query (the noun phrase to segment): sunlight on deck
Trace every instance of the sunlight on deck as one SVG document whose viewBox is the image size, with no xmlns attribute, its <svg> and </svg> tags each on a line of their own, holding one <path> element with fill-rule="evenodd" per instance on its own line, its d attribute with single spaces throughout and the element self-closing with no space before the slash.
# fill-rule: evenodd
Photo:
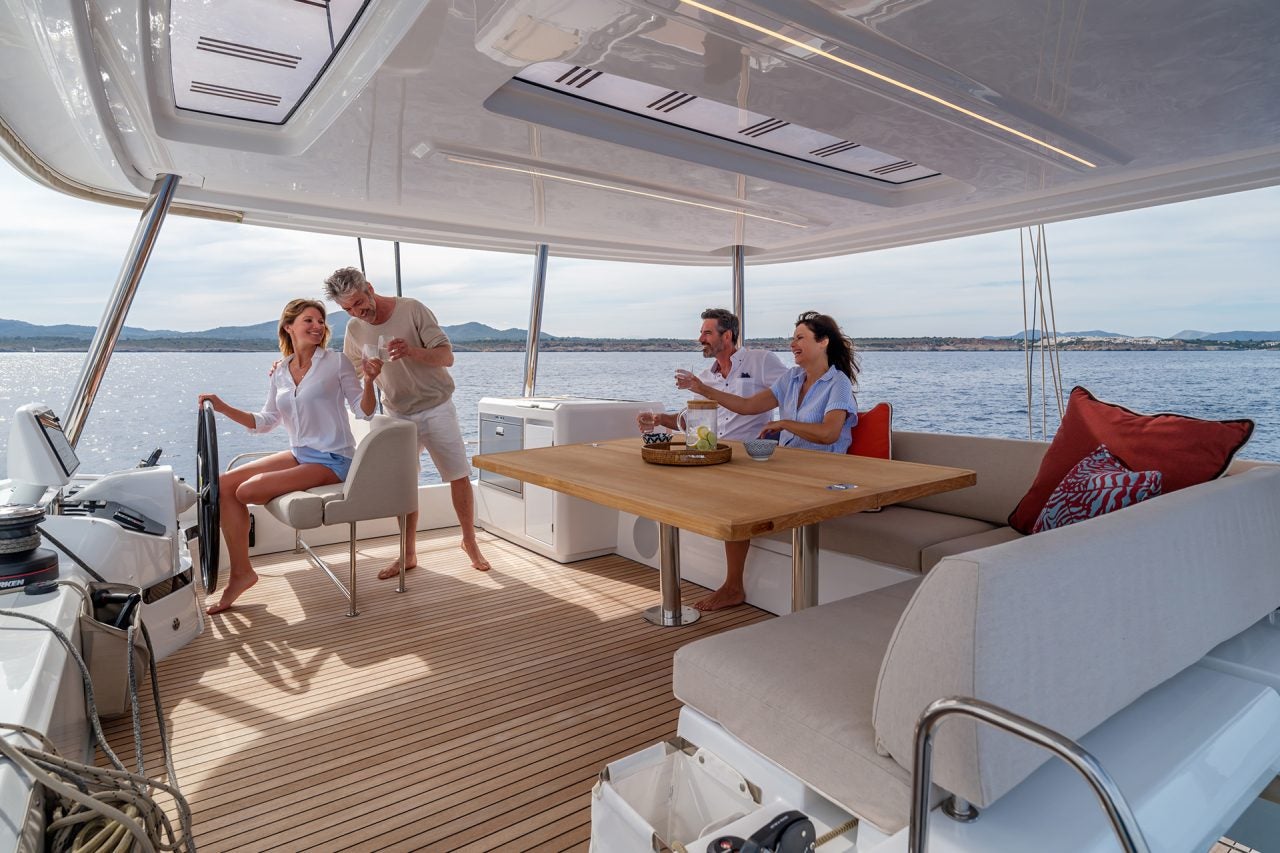
<svg viewBox="0 0 1280 853">
<path fill-rule="evenodd" d="M 359 617 L 347 618 L 345 601 L 325 576 L 291 552 L 254 560 L 261 579 L 233 611 L 214 617 L 204 636 L 159 666 L 180 785 L 192 804 L 197 842 L 202 850 L 582 850 L 589 837 L 590 787 L 602 765 L 674 734 L 679 705 L 671 694 L 671 655 L 680 644 L 769 616 L 748 606 L 708 615 L 687 629 L 659 629 L 641 619 L 642 609 L 658 602 L 657 572 L 614 555 L 563 566 L 488 535 L 480 538 L 494 569 L 485 575 L 469 567 L 455 529 L 419 533 L 419 568 L 408 573 L 406 595 L 373 575 L 399 553 L 394 537 L 361 543 Z M 132 756 L 130 725 L 125 719 L 107 727 L 113 748 Z M 144 726 L 150 769 L 161 767 L 154 721 Z M 342 566 L 344 544 L 317 550 Z M 702 589 L 686 584 L 686 600 Z"/>
</svg>

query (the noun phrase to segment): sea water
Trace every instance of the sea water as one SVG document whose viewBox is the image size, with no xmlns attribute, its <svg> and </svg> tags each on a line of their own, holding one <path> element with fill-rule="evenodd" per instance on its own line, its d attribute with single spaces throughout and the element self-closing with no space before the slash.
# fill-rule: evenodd
<svg viewBox="0 0 1280 853">
<path fill-rule="evenodd" d="M 78 448 L 85 472 L 99 473 L 131 467 L 157 447 L 163 449 L 161 461 L 189 480 L 194 478 L 197 394 L 214 392 L 232 405 L 252 412 L 262 408 L 275 353 L 174 353 L 118 353 L 113 357 Z M 1026 438 L 1053 434 L 1058 420 L 1057 396 L 1048 372 L 1042 387 L 1040 362 L 1032 364 L 1032 395 L 1028 405 L 1027 365 L 1022 352 L 873 352 L 863 354 L 857 396 L 862 409 L 886 399 L 894 405 L 894 428 Z M 1242 456 L 1280 462 L 1280 351 L 1109 352 L 1071 351 L 1060 353 L 1063 398 L 1074 385 L 1083 385 L 1100 398 L 1142 412 L 1177 412 L 1203 418 L 1253 418 L 1258 426 Z M 675 412 L 690 396 L 674 387 L 673 370 L 707 365 L 696 351 L 659 353 L 617 352 L 541 353 L 536 394 L 662 401 Z M 26 402 L 44 402 L 61 415 L 84 358 L 83 353 L 0 353 L 0 473 L 6 469 L 3 454 L 14 409 Z M 476 453 L 478 400 L 485 396 L 520 396 L 523 380 L 524 353 L 459 353 L 452 371 L 457 387 L 454 398 L 469 453 Z M 241 453 L 288 449 L 283 429 L 259 436 L 219 415 L 217 432 L 222 466 Z M 424 454 L 420 482 L 440 482 L 436 470 Z M 793 363 L 789 353 L 781 354 L 784 365 Z"/>
</svg>

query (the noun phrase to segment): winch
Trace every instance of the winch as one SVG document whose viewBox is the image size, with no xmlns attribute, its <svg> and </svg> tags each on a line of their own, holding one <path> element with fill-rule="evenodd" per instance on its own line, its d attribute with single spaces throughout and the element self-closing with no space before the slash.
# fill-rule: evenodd
<svg viewBox="0 0 1280 853">
<path fill-rule="evenodd" d="M 58 558 L 55 552 L 39 547 L 42 541 L 38 526 L 45 518 L 44 509 L 29 505 L 0 505 L 0 591 L 17 589 L 38 581 L 52 580 L 59 576 Z"/>
</svg>

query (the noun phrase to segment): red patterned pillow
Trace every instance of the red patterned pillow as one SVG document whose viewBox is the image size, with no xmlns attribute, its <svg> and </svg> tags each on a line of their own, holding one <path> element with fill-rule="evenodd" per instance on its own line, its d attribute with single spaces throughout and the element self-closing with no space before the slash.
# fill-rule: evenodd
<svg viewBox="0 0 1280 853">
<path fill-rule="evenodd" d="M 1239 448 L 1247 442 L 1255 425 L 1251 420 L 1208 421 L 1176 414 L 1141 415 L 1119 406 L 1098 400 L 1083 387 L 1075 387 L 1060 427 L 1045 455 L 1033 484 L 1010 516 L 1009 523 L 1017 532 L 1030 533 L 1049 496 L 1067 473 L 1083 458 L 1102 443 L 1135 470 L 1156 470 L 1161 471 L 1163 492 L 1167 493 L 1216 478 L 1225 472 Z"/>
<path fill-rule="evenodd" d="M 859 412 L 858 419 L 851 429 L 851 443 L 846 454 L 885 459 L 891 459 L 891 434 L 892 408 L 890 403 L 882 402 L 863 412 Z"/>
<path fill-rule="evenodd" d="M 1131 471 L 1108 451 L 1105 445 L 1100 445 L 1093 453 L 1083 459 L 1064 477 L 1051 494 L 1035 523 L 1032 533 L 1065 526 L 1116 510 L 1161 494 L 1163 477 L 1160 471 Z"/>
</svg>

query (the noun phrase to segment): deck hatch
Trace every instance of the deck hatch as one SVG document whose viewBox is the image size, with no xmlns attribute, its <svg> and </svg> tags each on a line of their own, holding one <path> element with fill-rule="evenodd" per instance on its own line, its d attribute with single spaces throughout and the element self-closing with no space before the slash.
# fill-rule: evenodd
<svg viewBox="0 0 1280 853">
<path fill-rule="evenodd" d="M 178 109 L 257 122 L 284 124 L 305 99 L 354 30 L 369 0 L 296 0 L 286 3 L 261 4 L 252 0 L 222 0 L 216 4 L 200 0 L 173 0 L 170 7 L 169 54 L 173 105 Z"/>
<path fill-rule="evenodd" d="M 550 61 L 534 64 L 519 72 L 514 78 L 571 97 L 739 144 L 891 185 L 901 185 L 936 177 L 941 174 L 918 163 L 776 117 L 760 114 L 689 93 L 567 63 Z"/>
<path fill-rule="evenodd" d="M 294 55 L 268 50 L 234 42 L 226 41 L 205 36 L 201 36 L 197 43 L 197 50 L 206 51 L 289 68 L 295 68 L 301 59 L 299 55 Z"/>
</svg>

